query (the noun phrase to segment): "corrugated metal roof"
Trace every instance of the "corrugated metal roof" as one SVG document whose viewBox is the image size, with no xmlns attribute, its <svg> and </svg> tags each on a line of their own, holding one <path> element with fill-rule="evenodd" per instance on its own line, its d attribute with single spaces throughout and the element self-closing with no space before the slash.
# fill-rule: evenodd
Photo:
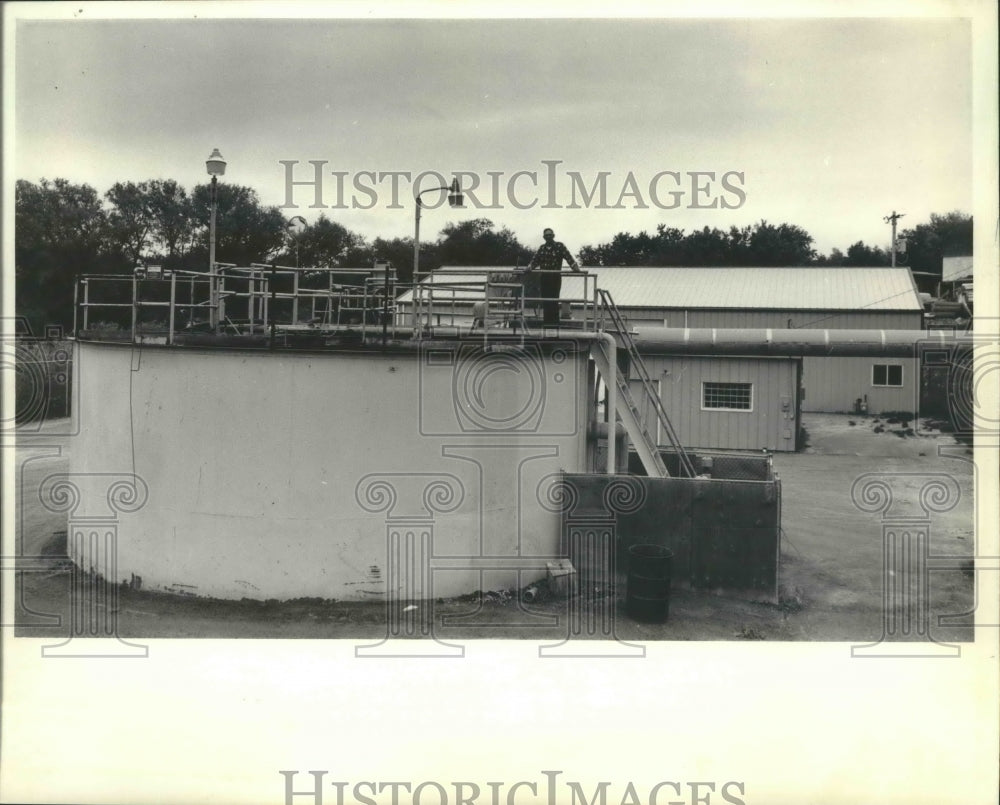
<svg viewBox="0 0 1000 805">
<path fill-rule="evenodd" d="M 830 310 L 923 311 L 909 268 L 777 267 L 717 268 L 713 267 L 616 267 L 585 267 L 585 271 L 596 274 L 598 287 L 609 291 L 618 307 L 627 308 Z M 457 282 L 482 283 L 486 275 L 470 267 L 458 269 L 469 272 L 460 277 L 432 274 L 430 278 L 434 285 Z M 564 300 L 583 296 L 583 281 L 570 275 L 564 276 L 561 295 Z M 479 298 L 478 294 L 466 291 L 455 291 L 455 298 Z M 399 300 L 407 303 L 411 297 L 408 291 Z"/>
<path fill-rule="evenodd" d="M 958 256 L 956 257 L 944 257 L 942 263 L 942 281 L 948 282 L 960 280 L 973 277 L 973 256 Z"/>
<path fill-rule="evenodd" d="M 602 267 L 588 270 L 598 274 L 598 285 L 610 292 L 619 307 L 690 308 L 865 310 L 922 310 L 909 270 L 905 268 L 828 268 L 798 267 L 723 268 L 653 267 Z"/>
</svg>

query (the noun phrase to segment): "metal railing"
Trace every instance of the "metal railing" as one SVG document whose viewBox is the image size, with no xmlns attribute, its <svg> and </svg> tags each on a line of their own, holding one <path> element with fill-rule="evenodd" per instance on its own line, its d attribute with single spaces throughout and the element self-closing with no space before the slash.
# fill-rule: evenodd
<svg viewBox="0 0 1000 805">
<path fill-rule="evenodd" d="M 179 335 L 193 332 L 246 337 L 278 330 L 282 332 L 354 330 L 364 339 L 372 336 L 417 338 L 476 333 L 486 340 L 496 335 L 548 335 L 554 325 L 543 325 L 541 310 L 547 298 L 531 285 L 541 272 L 504 269 L 440 269 L 415 288 L 398 282 L 393 268 L 378 264 L 375 268 L 302 268 L 259 263 L 242 266 L 217 263 L 215 274 L 182 270 L 139 270 L 132 274 L 101 274 L 78 277 L 75 289 L 74 333 L 175 344 Z M 561 272 L 571 293 L 559 299 L 561 315 L 558 327 L 593 332 L 598 328 L 596 276 L 585 272 Z M 210 324 L 217 317 L 217 329 Z"/>
<path fill-rule="evenodd" d="M 560 271 L 564 286 L 558 300 L 560 315 L 558 324 L 544 324 L 542 311 L 545 303 L 554 301 L 531 286 L 542 275 L 556 273 L 505 268 L 439 268 L 400 300 L 397 323 L 412 326 L 414 338 L 441 335 L 444 329 L 481 333 L 484 341 L 499 332 L 515 330 L 521 335 L 539 335 L 557 328 L 563 328 L 593 332 L 597 330 L 597 275 L 588 272 Z"/>
<path fill-rule="evenodd" d="M 660 397 L 625 322 L 617 308 L 610 293 L 602 289 L 597 290 L 600 301 L 600 309 L 599 318 L 602 328 L 605 314 L 611 324 L 609 331 L 613 333 L 625 348 L 629 355 L 630 363 L 642 387 L 644 396 L 652 406 L 661 427 L 661 432 L 666 435 L 670 447 L 677 455 L 683 474 L 693 478 L 697 473 L 695 467 L 685 451 L 664 407 Z M 626 405 L 634 406 L 636 416 L 640 415 L 632 400 L 628 387 L 627 378 L 623 378 L 619 375 L 620 396 Z M 644 426 L 644 438 L 648 439 L 651 448 L 657 449 L 659 445 Z"/>
<path fill-rule="evenodd" d="M 248 266 L 217 264 L 215 277 L 207 273 L 181 270 L 79 276 L 74 289 L 74 334 L 160 341 L 172 345 L 180 333 L 211 332 L 212 309 L 218 311 L 218 335 L 252 336 L 281 328 L 283 332 L 360 328 L 364 336 L 379 328 L 387 334 L 395 311 L 395 294 L 400 290 L 392 267 L 345 269 L 301 268 L 255 263 Z"/>
</svg>

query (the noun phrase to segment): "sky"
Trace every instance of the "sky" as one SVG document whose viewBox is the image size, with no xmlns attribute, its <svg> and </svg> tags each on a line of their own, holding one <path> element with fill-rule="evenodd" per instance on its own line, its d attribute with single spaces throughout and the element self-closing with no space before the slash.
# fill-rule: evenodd
<svg viewBox="0 0 1000 805">
<path fill-rule="evenodd" d="M 432 238 L 447 224 L 481 216 L 510 229 L 527 245 L 540 244 L 542 228 L 551 226 L 572 251 L 609 240 L 618 232 L 654 231 L 658 223 L 685 230 L 788 222 L 808 230 L 821 254 L 859 241 L 887 248 L 891 234 L 883 217 L 897 210 L 904 228 L 951 210 L 973 211 L 971 25 L 960 18 L 768 19 L 328 20 L 88 20 L 83 16 L 55 21 L 19 20 L 14 36 L 14 174 L 23 180 L 62 177 L 106 191 L 115 181 L 173 178 L 188 188 L 207 180 L 203 161 L 218 147 L 229 165 L 223 180 L 253 187 L 263 202 L 313 222 L 321 212 L 366 237 L 411 236 L 414 228 L 413 177 L 434 170 L 447 182 L 460 170 L 464 187 L 478 182 L 464 209 L 451 211 L 438 191 L 423 195 L 422 238 Z M 320 162 L 322 196 L 316 204 L 313 161 Z M 584 198 L 603 178 L 607 196 Z M 432 174 L 417 189 L 441 185 Z"/>
</svg>

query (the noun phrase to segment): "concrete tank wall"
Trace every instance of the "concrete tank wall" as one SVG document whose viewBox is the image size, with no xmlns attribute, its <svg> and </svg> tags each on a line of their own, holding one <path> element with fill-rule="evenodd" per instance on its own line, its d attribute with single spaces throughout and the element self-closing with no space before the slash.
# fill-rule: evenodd
<svg viewBox="0 0 1000 805">
<path fill-rule="evenodd" d="M 486 354 L 473 344 L 427 345 L 419 350 L 306 353 L 148 347 L 82 342 L 78 344 L 81 432 L 71 451 L 71 479 L 83 500 L 100 500 L 110 477 L 138 475 L 149 494 L 136 510 L 119 515 L 116 578 L 141 577 L 142 587 L 223 597 L 374 599 L 386 595 L 387 533 L 429 539 L 434 557 L 446 557 L 449 567 L 433 572 L 433 588 L 421 588 L 421 597 L 453 595 L 529 582 L 544 575 L 544 560 L 532 571 L 481 571 L 472 557 L 554 556 L 558 550 L 559 512 L 544 504 L 551 484 L 560 471 L 586 472 L 586 392 L 588 344 L 566 342 Z M 79 545 L 73 558 L 84 568 L 96 563 Z"/>
</svg>

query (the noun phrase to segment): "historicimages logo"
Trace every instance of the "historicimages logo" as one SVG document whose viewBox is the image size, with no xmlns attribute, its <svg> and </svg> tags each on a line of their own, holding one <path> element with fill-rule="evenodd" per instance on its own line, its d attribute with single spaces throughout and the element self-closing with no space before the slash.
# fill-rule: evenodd
<svg viewBox="0 0 1000 805">
<path fill-rule="evenodd" d="M 696 781 L 682 782 L 665 780 L 645 785 L 627 781 L 616 783 L 605 781 L 588 784 L 561 778 L 563 771 L 541 770 L 539 779 L 510 782 L 431 781 L 413 782 L 346 781 L 325 779 L 329 772 L 325 770 L 296 771 L 281 770 L 284 781 L 284 805 L 364 805 L 500 805 L 723 805 L 747 805 L 744 782 L 738 781 Z"/>
<path fill-rule="evenodd" d="M 598 209 L 605 210 L 676 209 L 731 210 L 741 208 L 747 199 L 745 172 L 733 170 L 662 170 L 615 172 L 604 170 L 585 172 L 562 169 L 563 160 L 541 160 L 540 165 L 529 170 L 454 171 L 450 181 L 442 173 L 431 170 L 421 172 L 366 170 L 349 171 L 332 169 L 328 160 L 281 160 L 285 192 L 284 209 L 344 209 L 369 210 L 380 206 L 386 209 L 404 209 L 403 201 L 435 188 L 446 188 L 456 183 L 473 209 L 497 210 L 509 208 L 520 210 Z M 421 203 L 432 210 L 446 201 L 442 197 Z"/>
</svg>

